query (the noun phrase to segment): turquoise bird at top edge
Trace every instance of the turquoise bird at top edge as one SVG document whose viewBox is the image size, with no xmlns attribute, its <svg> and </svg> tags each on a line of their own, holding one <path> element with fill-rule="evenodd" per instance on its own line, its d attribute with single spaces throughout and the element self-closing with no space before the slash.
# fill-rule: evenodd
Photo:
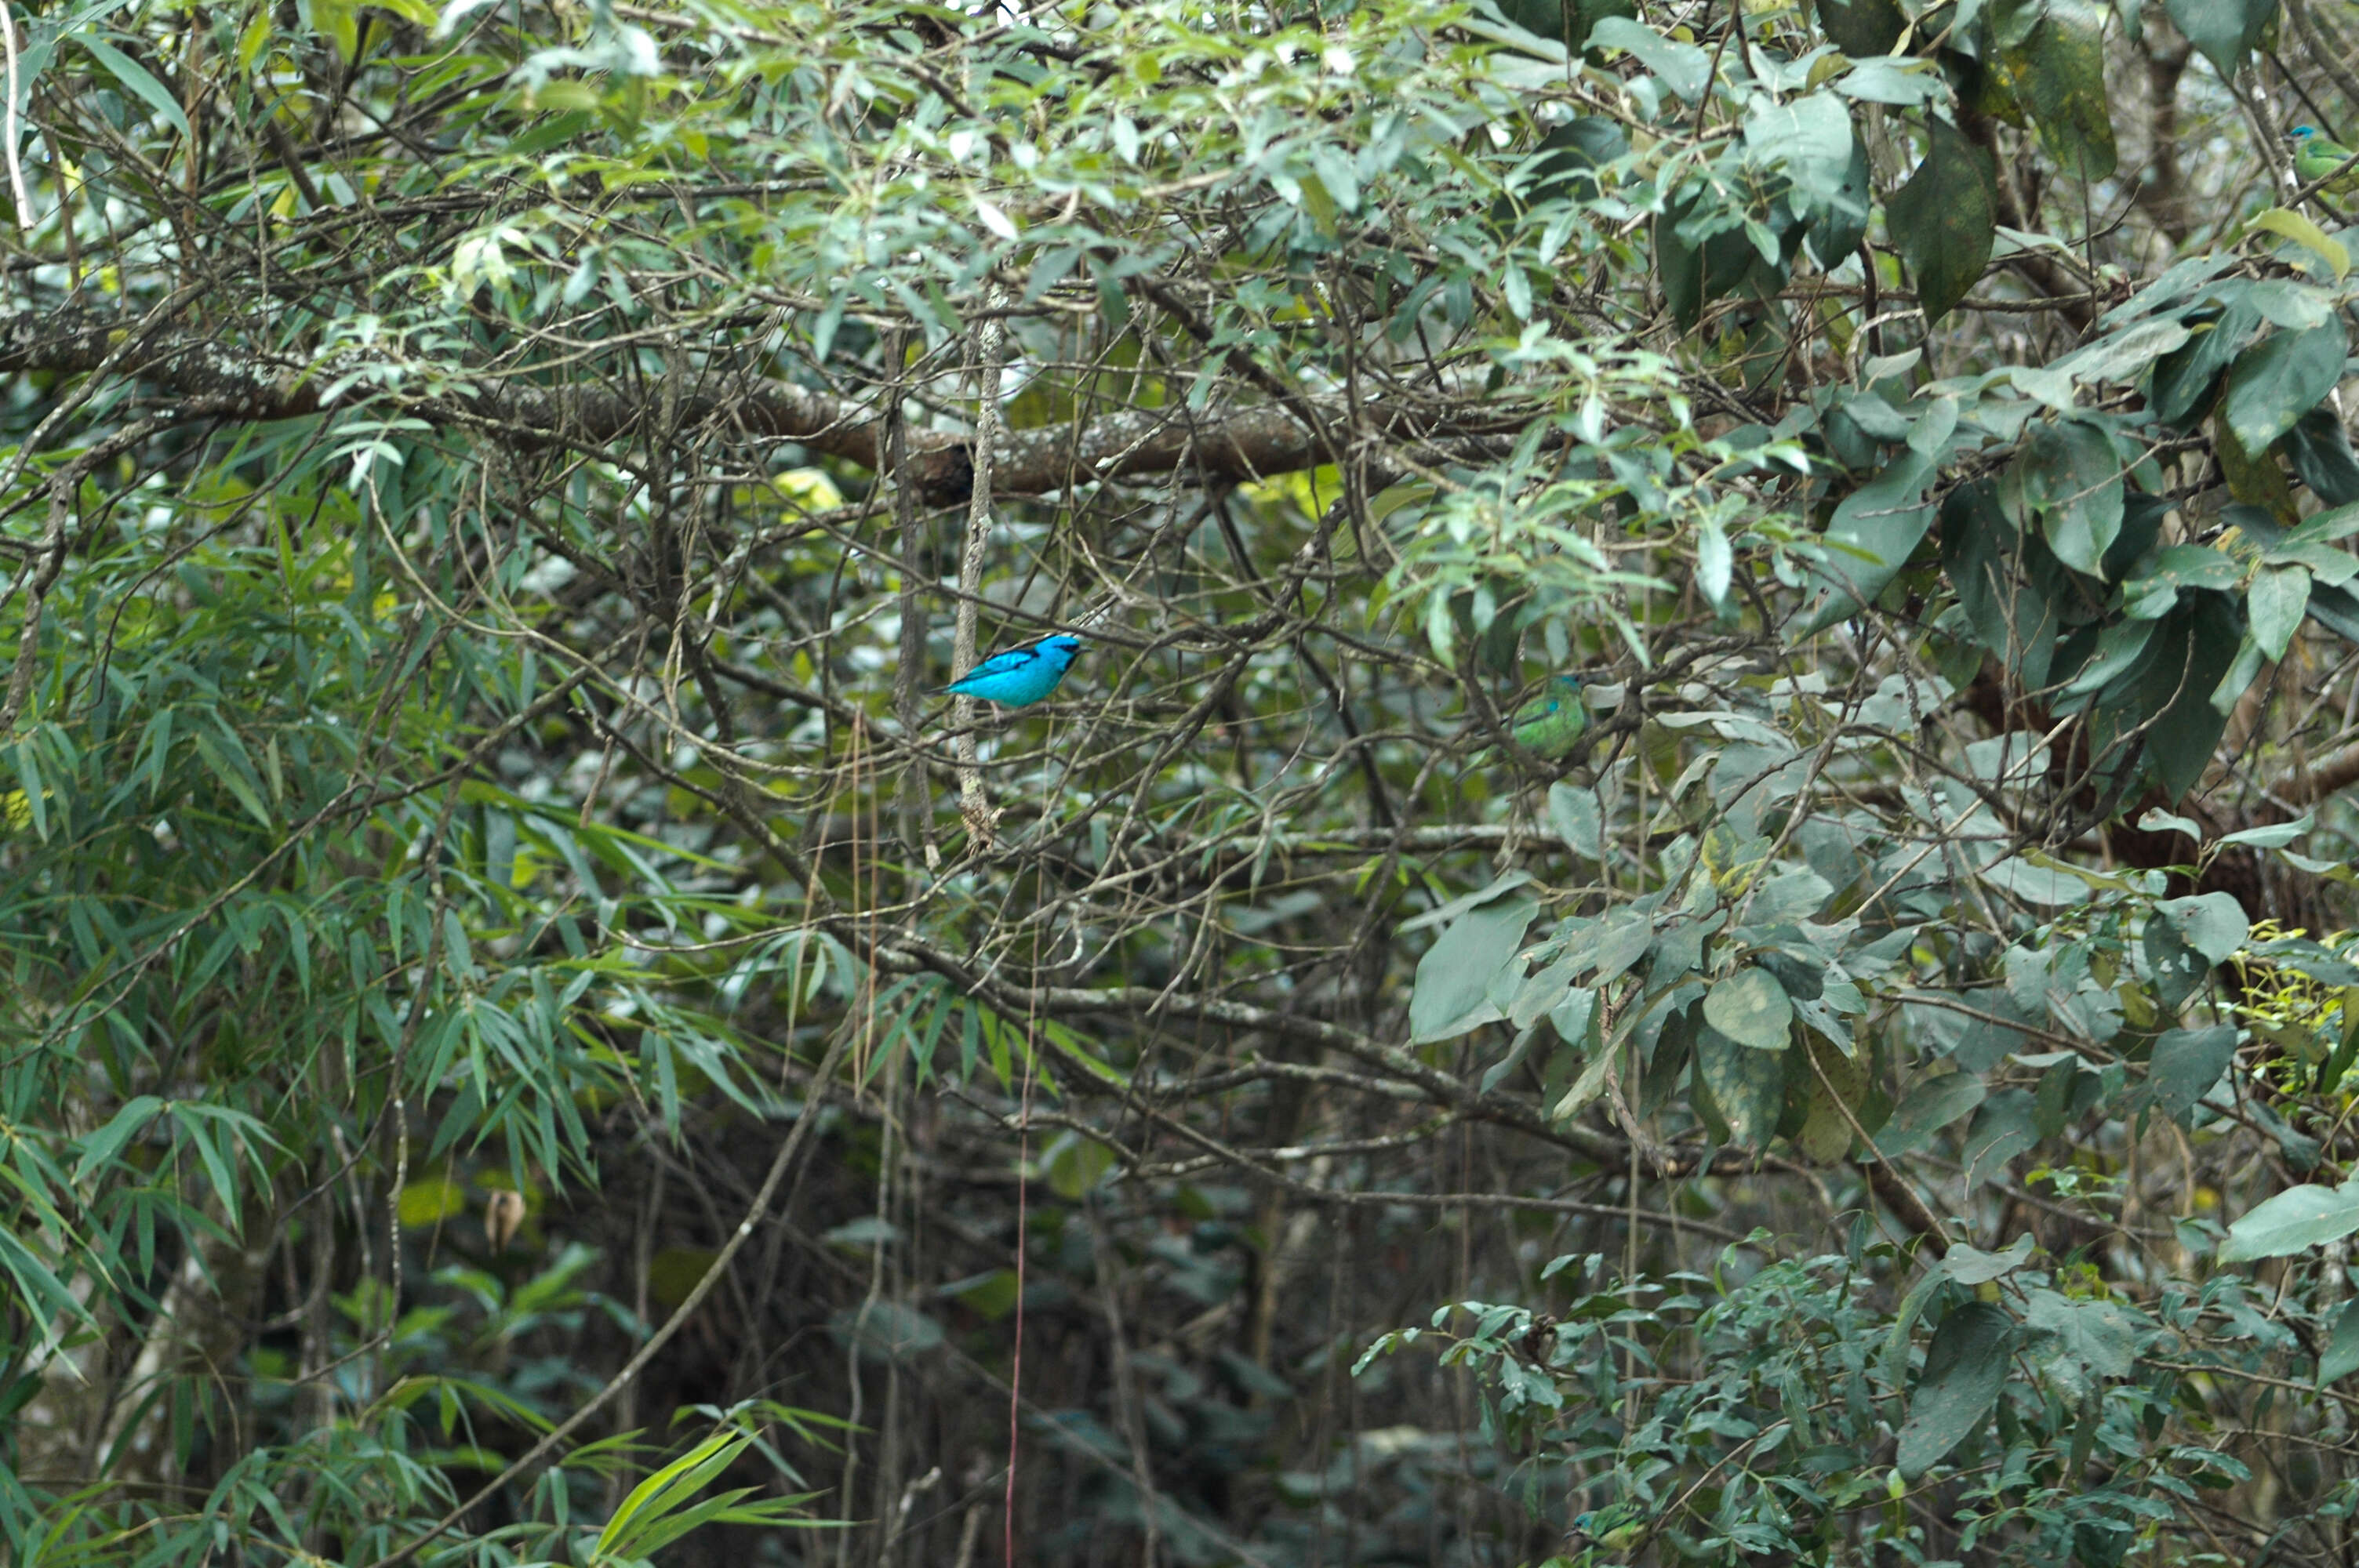
<svg viewBox="0 0 2359 1568">
<path fill-rule="evenodd" d="M 1082 639 L 1069 633 L 1054 633 L 990 654 L 946 688 L 951 694 L 986 700 L 1006 708 L 1021 708 L 1041 701 L 1055 691 L 1083 646 Z"/>
<path fill-rule="evenodd" d="M 2292 127 L 2287 134 L 2294 150 L 2294 169 L 2299 179 L 2306 185 L 2337 176 L 2323 189 L 2339 193 L 2359 191 L 2359 165 L 2346 170 L 2342 168 L 2354 157 L 2353 151 L 2321 134 L 2314 127 L 2304 124 Z"/>
</svg>

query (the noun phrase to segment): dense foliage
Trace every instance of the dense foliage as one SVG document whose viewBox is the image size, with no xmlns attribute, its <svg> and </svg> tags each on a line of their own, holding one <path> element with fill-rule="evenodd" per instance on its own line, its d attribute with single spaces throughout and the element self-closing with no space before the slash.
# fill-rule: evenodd
<svg viewBox="0 0 2359 1568">
<path fill-rule="evenodd" d="M 886 1563 L 2343 1562 L 2359 1491 L 2344 1238 L 2358 1231 L 2359 956 L 2343 942 L 2359 764 L 2359 472 L 2340 401 L 2355 292 L 2341 171 L 2301 183 L 2281 133 L 2359 112 L 2351 20 L 2308 0 L 1821 0 L 959 9 L 873 5 L 90 2 L 0 18 L 9 46 L 0 511 L 0 1547 L 10 1563 Z M 1050 699 L 1012 709 L 939 695 L 984 653 L 1058 629 L 1089 647 Z M 1586 729 L 1526 720 L 1576 673 Z"/>
</svg>

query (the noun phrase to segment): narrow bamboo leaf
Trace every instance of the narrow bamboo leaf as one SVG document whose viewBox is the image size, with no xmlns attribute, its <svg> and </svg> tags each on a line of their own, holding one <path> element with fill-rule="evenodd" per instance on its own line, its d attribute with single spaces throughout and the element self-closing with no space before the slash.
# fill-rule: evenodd
<svg viewBox="0 0 2359 1568">
<path fill-rule="evenodd" d="M 190 126 L 181 107 L 171 92 L 146 69 L 113 45 L 92 34 L 82 34 L 77 39 L 114 79 L 160 114 L 183 138 L 190 135 Z"/>
</svg>

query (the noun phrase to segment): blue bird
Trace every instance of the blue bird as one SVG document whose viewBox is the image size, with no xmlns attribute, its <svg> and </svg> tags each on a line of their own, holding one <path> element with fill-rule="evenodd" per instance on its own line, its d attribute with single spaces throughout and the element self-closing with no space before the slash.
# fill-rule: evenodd
<svg viewBox="0 0 2359 1568">
<path fill-rule="evenodd" d="M 946 689 L 952 694 L 984 699 L 1010 708 L 1036 704 L 1055 691 L 1084 643 L 1078 636 L 1058 633 L 998 652 L 983 660 Z"/>
</svg>

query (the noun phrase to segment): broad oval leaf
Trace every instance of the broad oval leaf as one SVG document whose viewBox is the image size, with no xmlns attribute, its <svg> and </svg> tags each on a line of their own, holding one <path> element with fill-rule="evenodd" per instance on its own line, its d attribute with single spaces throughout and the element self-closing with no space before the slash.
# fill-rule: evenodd
<svg viewBox="0 0 2359 1568">
<path fill-rule="evenodd" d="M 2217 892 L 2164 901 L 2155 905 L 2158 912 L 2178 931 L 2187 945 L 2214 964 L 2224 961 L 2245 942 L 2249 928 L 2243 907 L 2231 893 Z"/>
<path fill-rule="evenodd" d="M 1817 9 L 1821 27 L 1846 56 L 1863 59 L 1886 55 L 1906 29 L 1908 20 L 1895 0 L 1819 0 Z"/>
<path fill-rule="evenodd" d="M 1940 319 L 1969 292 L 1989 261 L 1995 233 L 1994 181 L 1980 151 L 1948 122 L 1932 115 L 1928 121 L 1930 141 L 1927 155 L 1907 183 L 1887 200 L 1886 226 L 1918 285 L 1922 309 L 1929 324 Z"/>
<path fill-rule="evenodd" d="M 1780 1056 L 1740 1044 L 1712 1027 L 1699 1030 L 1694 1048 L 1699 1108 L 1711 1112 L 1727 1126 L 1732 1141 L 1747 1149 L 1763 1149 L 1775 1130 L 1783 1107 L 1785 1064 Z"/>
<path fill-rule="evenodd" d="M 1791 634 L 1804 637 L 1836 622 L 1875 599 L 1901 569 L 1931 524 L 1936 509 L 1924 502 L 1925 491 L 1936 476 L 1934 465 L 1925 453 L 1907 449 L 1874 479 L 1850 494 L 1838 505 L 1823 537 L 1832 548 L 1817 574 L 1829 589 L 1818 609 L 1798 621 Z"/>
<path fill-rule="evenodd" d="M 2012 1321 L 1999 1306 L 1977 1301 L 1955 1308 L 1936 1329 L 1919 1383 L 1910 1397 L 1908 1416 L 1898 1435 L 1896 1464 L 1904 1478 L 1918 1478 L 1986 1422 L 2004 1385 L 2008 1364 Z"/>
<path fill-rule="evenodd" d="M 2307 1184 L 2295 1186 L 2263 1202 L 2234 1222 L 2217 1257 L 2223 1262 L 2236 1262 L 2292 1254 L 2341 1238 L 2359 1228 L 2359 1182 L 2333 1189 Z"/>
<path fill-rule="evenodd" d="M 2114 173 L 2117 157 L 2107 91 L 2104 38 L 2104 9 L 2085 0 L 2044 0 L 2038 23 L 2022 47 L 2003 51 L 2017 93 L 2033 116 L 2038 134 L 2065 172 L 2083 180 L 2102 180 Z"/>
<path fill-rule="evenodd" d="M 2303 332 L 2278 331 L 2237 357 L 2223 392 L 2222 412 L 2233 435 L 2246 452 L 2256 455 L 2294 427 L 2301 416 L 2322 401 L 2341 379 L 2348 341 L 2340 319 L 2331 319 L 2318 328 Z"/>
<path fill-rule="evenodd" d="M 1924 1148 L 1934 1133 L 1978 1108 L 1988 1095 L 1985 1085 L 1976 1074 L 1952 1071 L 1921 1080 L 1908 1092 L 1875 1140 L 1877 1150 L 1886 1159 L 1896 1159 Z"/>
<path fill-rule="evenodd" d="M 1703 1002 L 1704 1018 L 1712 1027 L 1736 1043 L 1765 1051 L 1781 1051 L 1788 1046 L 1794 1008 L 1786 991 L 1766 969 L 1750 966 L 1715 983 Z"/>
<path fill-rule="evenodd" d="M 1626 50 L 1657 75 L 1670 91 L 1691 103 L 1701 101 L 1711 81 L 1711 56 L 1697 45 L 1670 39 L 1642 23 L 1624 16 L 1606 16 L 1593 27 L 1588 41 L 1590 48 L 1613 48 Z"/>
<path fill-rule="evenodd" d="M 2158 1038 L 2148 1063 L 2149 1091 L 2155 1106 L 2173 1119 L 2183 1122 L 2226 1070 L 2235 1053 L 2237 1031 L 2226 1025 L 2199 1030 L 2173 1029 Z"/>
<path fill-rule="evenodd" d="M 2092 576 L 2102 576 L 2102 560 L 2120 531 L 2124 512 L 2123 463 L 2104 431 L 2075 418 L 2042 427 L 2029 438 L 2007 479 L 2020 486 L 2023 502 L 2038 513 L 2049 545 L 2067 566 Z"/>
<path fill-rule="evenodd" d="M 1421 1044 L 1451 1038 L 1504 1016 L 1489 995 L 1494 982 L 1519 955 L 1523 932 L 1538 910 L 1538 899 L 1517 894 L 1468 912 L 1453 922 L 1419 961 L 1410 999 L 1409 1018 L 1412 1043 Z"/>
<path fill-rule="evenodd" d="M 2253 636 L 2267 657 L 2273 661 L 2281 659 L 2306 613 L 2311 587 L 2311 573 L 2301 565 L 2265 567 L 2256 573 L 2247 597 L 2247 610 Z"/>
<path fill-rule="evenodd" d="M 2180 33 L 2211 60 L 2223 78 L 2234 80 L 2277 10 L 2277 0 L 2165 0 L 2165 10 Z"/>
</svg>

